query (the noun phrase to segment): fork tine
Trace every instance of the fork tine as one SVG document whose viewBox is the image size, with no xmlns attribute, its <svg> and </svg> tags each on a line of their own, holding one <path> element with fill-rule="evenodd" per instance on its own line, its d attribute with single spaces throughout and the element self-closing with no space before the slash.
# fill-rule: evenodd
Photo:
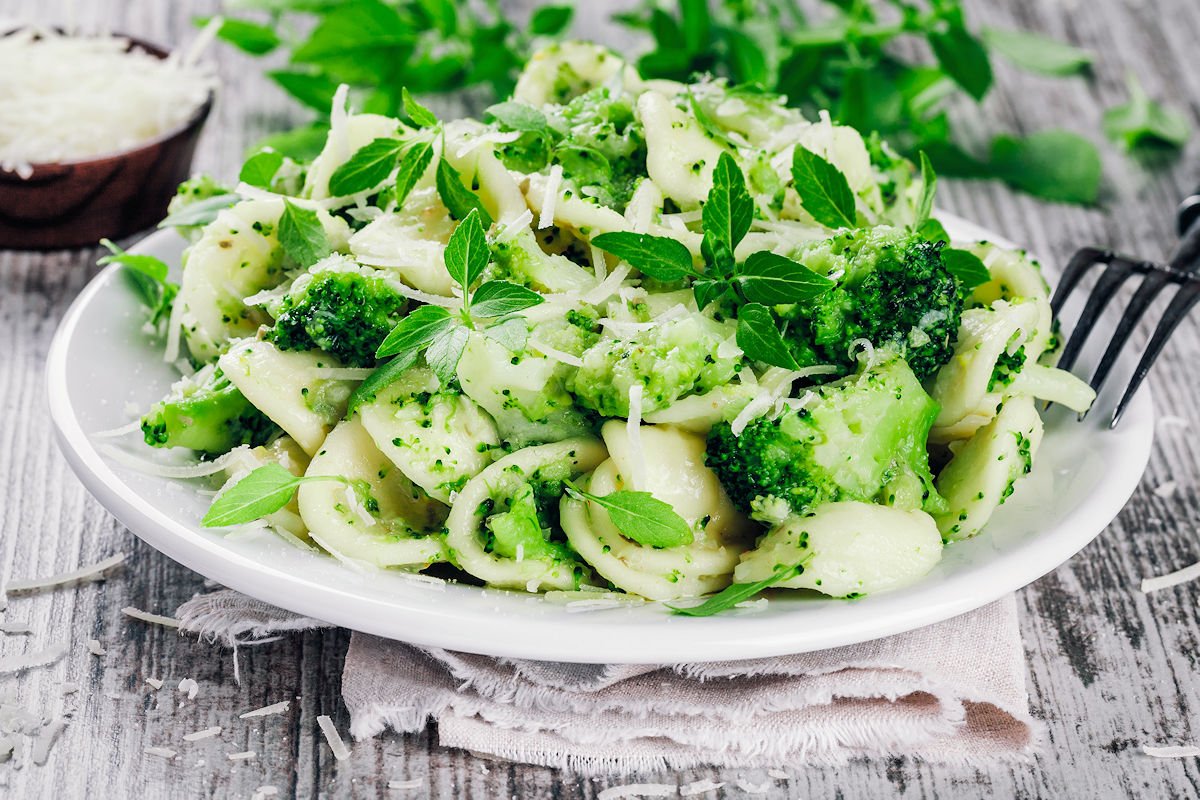
<svg viewBox="0 0 1200 800">
<path fill-rule="evenodd" d="M 1133 376 L 1113 415 L 1110 427 L 1115 427 L 1171 335 L 1200 298 L 1200 280 L 1191 280 L 1184 284 L 1169 305 L 1146 348 L 1137 366 Z"/>
<path fill-rule="evenodd" d="M 1059 359 L 1057 366 L 1061 369 L 1069 371 L 1075 362 L 1098 319 L 1117 290 L 1133 272 L 1135 266 L 1122 258 L 1110 262 L 1094 287 L 1070 337 Z"/>
<path fill-rule="evenodd" d="M 1086 271 L 1098 263 L 1108 263 L 1115 257 L 1112 252 L 1086 246 L 1075 253 L 1064 270 L 1051 301 L 1051 308 L 1055 319 L 1069 296 L 1073 291 Z"/>
<path fill-rule="evenodd" d="M 1098 393 L 1106 380 L 1124 345 L 1151 303 L 1171 280 L 1171 276 L 1167 273 L 1155 270 L 1150 273 L 1134 295 L 1113 334 L 1113 338 L 1104 353 L 1090 382 L 1093 389 Z"/>
</svg>

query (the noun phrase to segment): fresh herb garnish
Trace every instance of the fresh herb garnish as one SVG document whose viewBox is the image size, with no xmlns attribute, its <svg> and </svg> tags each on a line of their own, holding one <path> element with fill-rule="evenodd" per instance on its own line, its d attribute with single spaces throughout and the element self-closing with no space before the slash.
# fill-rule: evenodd
<svg viewBox="0 0 1200 800">
<path fill-rule="evenodd" d="M 847 180 L 838 168 L 825 159 L 797 143 L 794 152 L 792 170 L 793 182 L 803 208 L 820 224 L 829 228 L 856 227 L 856 207 L 854 195 Z"/>
<path fill-rule="evenodd" d="M 407 148 L 403 153 L 400 159 L 396 174 L 394 190 L 394 200 L 397 206 L 402 206 L 416 184 L 426 172 L 432 160 L 433 152 L 433 143 L 429 141 L 418 141 Z"/>
<path fill-rule="evenodd" d="M 713 184 L 702 210 L 703 232 L 701 250 L 709 265 L 724 275 L 734 266 L 734 250 L 749 231 L 754 215 L 754 203 L 746 188 L 744 176 L 733 157 L 728 153 L 722 152 L 713 173 Z"/>
<path fill-rule="evenodd" d="M 201 521 L 203 527 L 224 527 L 248 523 L 278 511 L 290 502 L 301 484 L 318 481 L 337 481 L 345 483 L 369 500 L 369 492 L 364 482 L 354 481 L 338 476 L 296 476 L 278 464 L 266 464 L 252 471 L 220 495 L 213 503 Z"/>
<path fill-rule="evenodd" d="M 443 203 L 455 219 L 464 221 L 472 211 L 477 212 L 484 230 L 491 227 L 493 220 L 477 195 L 463 184 L 461 174 L 443 157 L 437 165 L 436 180 L 437 189 Z"/>
<path fill-rule="evenodd" d="M 591 243 L 603 250 L 616 256 L 644 274 L 657 280 L 668 282 L 678 281 L 688 276 L 698 276 L 702 274 L 694 269 L 692 254 L 683 243 L 673 238 L 628 232 L 611 232 L 598 235 L 592 239 Z"/>
<path fill-rule="evenodd" d="M 285 200 L 283 213 L 278 224 L 278 237 L 285 254 L 300 267 L 308 267 L 331 253 L 331 248 L 324 229 L 315 211 L 297 206 L 289 200 Z"/>
<path fill-rule="evenodd" d="M 738 346 L 749 359 L 795 371 L 800 367 L 783 337 L 771 312 L 763 304 L 751 303 L 742 306 L 738 312 L 738 325 L 736 333 L 736 341 Z"/>
<path fill-rule="evenodd" d="M 158 224 L 158 228 L 177 227 L 200 227 L 208 224 L 215 220 L 220 211 L 230 207 L 242 199 L 239 195 L 232 193 L 225 193 L 189 203 L 178 211 L 170 214 Z"/>
<path fill-rule="evenodd" d="M 398 158 L 406 146 L 402 140 L 391 138 L 377 138 L 358 150 L 345 162 L 338 166 L 329 179 L 329 194 L 338 197 L 342 197 L 373 189 L 386 180 L 396 168 Z"/>
<path fill-rule="evenodd" d="M 814 272 L 796 261 L 770 251 L 759 251 L 751 254 L 737 270 L 736 280 L 746 299 L 754 303 L 770 305 L 790 304 L 812 299 L 828 291 L 835 286 L 835 282 Z"/>
<path fill-rule="evenodd" d="M 1068 76 L 1078 74 L 1090 66 L 1095 56 L 1089 51 L 1066 44 L 1047 37 L 1026 31 L 993 29 L 989 28 L 981 31 L 982 39 L 987 45 L 1016 65 L 1029 71 L 1052 76 Z"/>
<path fill-rule="evenodd" d="M 407 87 L 403 87 L 401 91 L 403 112 L 418 128 L 426 128 L 435 127 L 439 122 L 435 114 L 421 104 L 412 96 Z"/>
<path fill-rule="evenodd" d="M 811 554 L 795 565 L 777 567 L 775 572 L 769 577 L 754 583 L 746 584 L 732 584 L 722 591 L 707 598 L 702 604 L 690 607 L 669 606 L 675 613 L 688 616 L 707 617 L 727 610 L 754 597 L 763 590 L 802 574 L 808 562 L 812 558 Z"/>
<path fill-rule="evenodd" d="M 282 165 L 284 157 L 282 153 L 272 150 L 262 150 L 252 156 L 244 162 L 239 174 L 239 180 L 249 185 L 265 189 L 269 189 L 275 176 Z"/>
<path fill-rule="evenodd" d="M 599 496 L 584 491 L 571 482 L 567 480 L 564 485 L 566 492 L 576 500 L 589 502 L 604 509 L 615 526 L 623 536 L 643 545 L 659 548 L 667 548 L 689 544 L 695 539 L 691 527 L 674 509 L 670 504 L 656 498 L 650 492 L 622 490 Z"/>
<path fill-rule="evenodd" d="M 922 192 L 916 210 L 914 220 L 911 229 L 915 231 L 920 231 L 930 219 L 936 194 L 937 178 L 932 165 L 927 155 L 922 150 L 919 156 L 922 187 Z"/>
<path fill-rule="evenodd" d="M 1134 76 L 1130 74 L 1127 80 L 1129 99 L 1126 103 L 1109 109 L 1104 113 L 1103 124 L 1105 135 L 1128 151 L 1147 148 L 1179 149 L 1186 143 L 1190 135 L 1190 127 L 1185 116 L 1176 110 L 1162 105 L 1151 99 Z"/>
<path fill-rule="evenodd" d="M 951 248 L 944 248 L 942 252 L 943 261 L 948 271 L 968 289 L 987 283 L 990 279 L 990 274 L 986 266 L 974 253 L 966 250 Z"/>
<path fill-rule="evenodd" d="M 109 250 L 110 254 L 97 260 L 99 265 L 118 264 L 126 267 L 126 271 L 146 306 L 151 310 L 150 322 L 153 326 L 169 318 L 174 300 L 180 287 L 167 279 L 169 270 L 168 265 L 156 257 L 150 255 L 128 253 L 105 237 L 98 242 Z"/>
</svg>

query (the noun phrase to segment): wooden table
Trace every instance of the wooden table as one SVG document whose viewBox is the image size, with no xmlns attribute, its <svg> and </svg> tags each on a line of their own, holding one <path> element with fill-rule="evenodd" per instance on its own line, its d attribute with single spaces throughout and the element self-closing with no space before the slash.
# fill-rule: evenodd
<svg viewBox="0 0 1200 800">
<path fill-rule="evenodd" d="M 103 510 L 73 477 L 53 443 L 43 395 L 42 364 L 55 326 L 72 298 L 95 273 L 96 252 L 0 253 L 0 576 L 53 574 L 122 551 L 129 556 L 121 573 L 100 584 L 12 600 L 3 620 L 30 623 L 32 636 L 0 635 L 0 655 L 66 642 L 70 653 L 56 667 L 0 678 L 0 701 L 71 715 L 46 765 L 0 765 L 0 796 L 16 798 L 247 797 L 266 784 L 292 797 L 590 797 L 621 780 L 593 780 L 542 768 L 485 762 L 464 752 L 440 749 L 431 735 L 387 736 L 356 744 L 351 759 L 337 764 L 316 732 L 316 715 L 330 714 L 343 732 L 349 724 L 340 700 L 340 668 L 349 633 L 324 631 L 242 650 L 240 686 L 228 652 L 154 626 L 128 623 L 119 610 L 128 605 L 169 613 L 205 585 L 203 579 L 144 545 Z M 771 797 L 1193 797 L 1200 793 L 1200 766 L 1195 759 L 1155 760 L 1142 755 L 1141 745 L 1200 743 L 1197 683 L 1200 582 L 1146 596 L 1138 591 L 1139 579 L 1200 561 L 1198 534 L 1200 329 L 1194 320 L 1183 325 L 1151 380 L 1160 414 L 1180 417 L 1192 426 L 1161 426 L 1144 484 L 1114 523 L 1078 557 L 1018 594 L 1032 708 L 1047 727 L 1046 748 L 1029 764 L 970 767 L 933 766 L 902 758 L 864 762 L 837 769 L 790 769 L 791 781 L 779 781 Z M 1193 0 L 1007 0 L 972 0 L 971 17 L 976 23 L 1041 30 L 1099 53 L 1093 79 L 1064 81 L 1030 77 L 998 62 L 998 87 L 971 132 L 1067 127 L 1098 138 L 1101 109 L 1125 99 L 1125 73 L 1134 72 L 1151 92 L 1200 118 L 1200 5 Z M 1101 209 L 1046 205 L 992 183 L 945 181 L 940 203 L 1060 262 L 1080 243 L 1109 245 L 1149 256 L 1161 255 L 1173 239 L 1173 204 L 1200 180 L 1200 137 L 1195 137 L 1184 158 L 1153 165 L 1136 164 L 1106 148 L 1106 188 Z M 263 78 L 260 63 L 222 48 L 216 53 L 225 87 L 201 145 L 196 168 L 230 178 L 250 141 L 295 119 L 287 100 Z M 213 12 L 215 1 L 91 0 L 74 4 L 85 26 L 106 20 L 112 28 L 173 44 L 192 34 L 191 16 Z M 762 772 L 695 770 L 680 774 L 636 776 L 642 781 L 730 781 L 720 797 L 746 796 L 734 787 L 739 778 L 762 782 Z M 2 0 L 0 15 L 60 23 L 65 2 Z M 289 713 L 247 724 L 236 713 L 293 697 Z M 201 686 L 193 702 L 166 688 L 156 693 L 144 682 L 153 676 L 174 685 L 187 676 Z M 619 35 L 600 24 L 608 3 L 595 2 L 580 29 L 613 40 Z M 216 725 L 226 728 L 219 737 L 180 746 L 181 735 Z M 172 763 L 143 754 L 144 747 L 174 746 L 184 757 Z M 388 792 L 388 780 L 425 779 L 424 789 Z M 257 750 L 257 760 L 233 763 L 226 753 Z M 89 639 L 101 640 L 108 653 L 97 658 L 85 648 Z M 1176 480 L 1175 496 L 1159 497 L 1151 489 Z M 62 695 L 63 682 L 78 683 L 78 693 Z"/>
</svg>

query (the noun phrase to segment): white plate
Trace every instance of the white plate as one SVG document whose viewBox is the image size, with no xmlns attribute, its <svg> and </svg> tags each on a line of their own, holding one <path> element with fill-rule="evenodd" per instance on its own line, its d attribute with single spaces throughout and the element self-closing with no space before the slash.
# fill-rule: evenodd
<svg viewBox="0 0 1200 800">
<path fill-rule="evenodd" d="M 327 557 L 298 550 L 270 534 L 229 540 L 198 525 L 210 499 L 194 491 L 200 483 L 151 477 L 129 469 L 102 455 L 89 434 L 127 424 L 130 404 L 144 412 L 178 376 L 140 332 L 145 311 L 115 266 L 97 276 L 70 307 L 54 339 L 47 362 L 49 405 L 61 448 L 80 479 L 107 509 L 149 544 L 188 567 L 224 585 L 289 610 L 346 627 L 404 641 L 490 655 L 581 662 L 661 663 L 754 658 L 826 648 L 896 634 L 967 612 L 1022 587 L 1063 563 L 1091 540 L 1115 517 L 1137 485 L 1148 459 L 1153 433 L 1153 414 L 1149 388 L 1144 386 L 1115 433 L 1105 426 L 1130 365 L 1123 363 L 1084 424 L 1059 407 L 1046 414 L 1047 432 L 1033 471 L 978 538 L 949 546 L 939 566 L 916 586 L 850 602 L 784 593 L 772 597 L 765 610 L 696 618 L 672 616 L 659 604 L 575 614 L 538 596 L 450 584 L 439 590 L 387 571 L 360 574 Z M 134 249 L 177 264 L 184 242 L 172 232 L 150 235 Z M 956 238 L 999 238 L 942 214 Z M 124 441 L 136 449 L 137 435 Z"/>
</svg>

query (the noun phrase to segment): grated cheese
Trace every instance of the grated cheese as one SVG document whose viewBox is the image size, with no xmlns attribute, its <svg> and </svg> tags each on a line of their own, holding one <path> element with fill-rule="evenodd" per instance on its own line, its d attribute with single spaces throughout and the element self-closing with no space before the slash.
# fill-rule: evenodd
<svg viewBox="0 0 1200 800">
<path fill-rule="evenodd" d="M 42 765 L 46 763 L 51 749 L 58 737 L 66 726 L 66 720 L 60 717 L 48 723 L 40 730 L 33 743 L 31 757 L 35 764 Z"/>
<path fill-rule="evenodd" d="M 1169 499 L 1173 497 L 1177 491 L 1178 485 L 1176 481 L 1170 480 L 1160 485 L 1153 490 L 1153 494 L 1158 497 L 1164 499 Z"/>
<path fill-rule="evenodd" d="M 186 692 L 188 700 L 194 700 L 198 694 L 199 686 L 195 680 L 190 678 L 185 678 L 180 680 L 177 689 L 181 692 Z"/>
<path fill-rule="evenodd" d="M 1200 562 L 1162 576 L 1143 579 L 1141 583 L 1141 592 L 1148 593 L 1167 588 L 1200 578 Z"/>
<path fill-rule="evenodd" d="M 164 363 L 174 364 L 180 361 L 180 346 L 183 323 L 184 302 L 173 302 L 171 312 L 168 318 L 166 341 L 163 356 Z"/>
<path fill-rule="evenodd" d="M 154 678 L 148 678 L 144 681 L 156 691 L 162 688 L 164 681 L 160 679 Z"/>
<path fill-rule="evenodd" d="M 148 747 L 143 750 L 145 754 L 154 756 L 170 760 L 174 759 L 177 755 L 176 751 L 170 748 L 154 746 L 156 747 Z"/>
<path fill-rule="evenodd" d="M 319 715 L 317 719 L 318 724 L 334 756 L 338 760 L 344 760 L 349 757 L 350 751 L 339 734 L 330 717 L 326 715 Z"/>
<path fill-rule="evenodd" d="M 495 243 L 503 243 L 511 240 L 523 230 L 529 228 L 533 222 L 533 217 L 532 212 L 527 207 L 516 218 L 501 223 L 497 234 L 494 240 Z"/>
<path fill-rule="evenodd" d="M 256 718 L 279 714 L 286 712 L 290 706 L 290 701 L 284 701 L 280 702 L 239 714 L 239 719 L 247 719 Z"/>
<path fill-rule="evenodd" d="M 598 284 L 602 283 L 608 275 L 607 258 L 603 250 L 591 243 L 590 248 L 590 255 L 596 279 Z"/>
<path fill-rule="evenodd" d="M 181 622 L 175 618 L 147 612 L 131 607 L 123 607 L 122 612 L 127 616 L 147 622 L 171 628 L 178 628 Z"/>
<path fill-rule="evenodd" d="M 563 178 L 563 170 L 561 164 L 555 164 L 551 169 L 546 183 L 537 228 L 542 229 L 553 226 L 556 208 Z"/>
<path fill-rule="evenodd" d="M 629 414 L 626 424 L 626 432 L 630 447 L 631 469 L 630 484 L 634 490 L 641 489 L 645 484 L 645 458 L 641 436 L 641 428 L 644 388 L 641 383 L 634 383 L 629 390 Z"/>
<path fill-rule="evenodd" d="M 585 304 L 597 305 L 610 297 L 618 291 L 622 283 L 631 271 L 631 266 L 625 262 L 621 262 L 600 284 L 577 298 Z"/>
<path fill-rule="evenodd" d="M 97 639 L 89 639 L 86 643 L 86 647 L 90 653 L 96 656 L 102 656 L 106 654 L 106 650 Z"/>
<path fill-rule="evenodd" d="M 243 751 L 241 752 L 231 753 L 227 754 L 227 759 L 231 761 L 241 761 L 252 760 L 256 758 L 256 751 Z"/>
<path fill-rule="evenodd" d="M 1192 745 L 1184 746 L 1143 746 L 1143 750 L 1144 754 L 1156 758 L 1173 758 L 1200 757 L 1200 747 Z"/>
<path fill-rule="evenodd" d="M 141 430 L 141 420 L 137 419 L 119 427 L 102 431 L 95 432 L 91 434 L 91 438 L 119 438 Z"/>
<path fill-rule="evenodd" d="M 408 572 L 401 571 L 394 573 L 404 580 L 426 589 L 437 591 L 445 591 L 446 585 L 445 580 L 436 576 L 422 574 L 415 572 Z"/>
<path fill-rule="evenodd" d="M 174 59 L 161 59 L 140 49 L 127 52 L 129 40 L 112 36 L 90 37 L 63 36 L 45 29 L 19 31 L 0 38 L 0 169 L 13 171 L 23 178 L 31 176 L 35 164 L 69 162 L 130 150 L 185 125 L 217 85 L 215 77 L 208 68 L 198 68 Z"/>
<path fill-rule="evenodd" d="M 581 358 L 564 352 L 535 341 L 530 343 L 533 349 L 550 359 L 564 364 L 578 368 L 583 367 L 583 362 Z"/>
<path fill-rule="evenodd" d="M 387 788 L 391 790 L 403 790 L 421 788 L 425 782 L 423 779 L 416 778 L 407 780 L 390 780 L 387 784 Z"/>
<path fill-rule="evenodd" d="M 639 783 L 611 787 L 600 792 L 597 796 L 597 800 L 620 800 L 624 798 L 655 797 L 667 797 L 675 795 L 678 787 L 670 784 L 663 784 Z"/>
<path fill-rule="evenodd" d="M 623 604 L 619 601 L 615 599 L 586 599 L 582 600 L 577 600 L 566 603 L 564 607 L 567 613 L 574 613 L 589 612 L 612 609 L 621 607 Z"/>
<path fill-rule="evenodd" d="M 264 800 L 269 797 L 274 797 L 278 795 L 278 788 L 273 785 L 262 785 L 257 788 L 252 795 L 251 800 Z"/>
<path fill-rule="evenodd" d="M 121 563 L 125 557 L 124 553 L 120 553 L 96 563 L 79 568 L 75 570 L 50 576 L 46 578 L 9 581 L 5 588 L 5 592 L 11 594 L 37 591 L 85 582 L 91 582 L 103 579 L 103 573 Z"/>
<path fill-rule="evenodd" d="M 714 782 L 709 779 L 703 779 L 680 787 L 679 792 L 681 796 L 689 796 L 717 790 L 726 785 L 724 782 Z"/>
<path fill-rule="evenodd" d="M 761 784 L 753 784 L 743 779 L 738 779 L 737 784 L 738 788 L 748 794 L 766 794 L 772 787 L 772 783 L 768 781 Z"/>
<path fill-rule="evenodd" d="M 214 726 L 202 730 L 187 734 L 182 737 L 184 741 L 191 742 L 197 741 L 213 737 L 219 735 L 222 731 L 222 727 L 218 726 Z"/>
<path fill-rule="evenodd" d="M 163 464 L 143 459 L 123 449 L 112 446 L 102 446 L 100 449 L 103 455 L 122 465 L 151 476 L 180 479 L 190 479 L 209 476 L 224 471 L 227 464 L 231 461 L 242 456 L 249 448 L 242 446 L 210 461 L 197 462 L 192 464 Z"/>
<path fill-rule="evenodd" d="M 0 632 L 10 635 L 27 634 L 32 634 L 32 629 L 28 623 L 22 622 L 6 622 L 0 624 Z"/>
</svg>

